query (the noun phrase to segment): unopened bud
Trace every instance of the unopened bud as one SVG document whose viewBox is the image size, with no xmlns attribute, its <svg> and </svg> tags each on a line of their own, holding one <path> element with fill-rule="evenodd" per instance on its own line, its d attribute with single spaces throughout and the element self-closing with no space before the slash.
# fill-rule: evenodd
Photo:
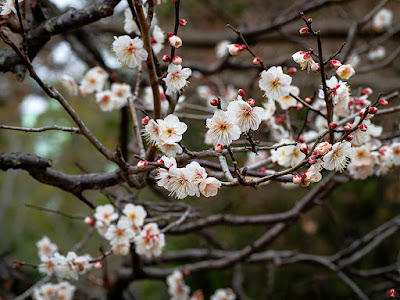
<svg viewBox="0 0 400 300">
<path fill-rule="evenodd" d="M 342 63 L 338 60 L 330 60 L 330 64 L 333 68 L 337 69 L 342 66 Z"/>
<path fill-rule="evenodd" d="M 304 136 L 300 136 L 298 140 L 298 142 L 303 143 L 305 142 L 305 137 Z"/>
<path fill-rule="evenodd" d="M 187 25 L 187 20 L 185 19 L 180 19 L 179 21 L 179 25 L 183 27 Z"/>
<path fill-rule="evenodd" d="M 344 139 L 349 142 L 353 139 L 353 136 L 350 134 Z"/>
<path fill-rule="evenodd" d="M 182 58 L 179 56 L 175 56 L 174 58 L 173 56 L 172 63 L 175 65 L 180 65 L 182 62 Z"/>
<path fill-rule="evenodd" d="M 159 160 L 158 158 L 156 162 L 158 166 L 163 167 L 164 165 L 164 159 L 163 161 L 160 157 Z"/>
<path fill-rule="evenodd" d="M 307 177 L 308 176 L 304 173 L 300 175 L 302 179 L 306 179 Z"/>
<path fill-rule="evenodd" d="M 344 129 L 345 132 L 348 132 L 352 130 L 352 125 L 354 125 L 350 122 L 349 122 L 345 124 Z"/>
<path fill-rule="evenodd" d="M 297 72 L 297 68 L 295 67 L 291 67 L 289 68 L 287 73 L 291 75 L 294 74 L 298 73 Z"/>
<path fill-rule="evenodd" d="M 253 60 L 253 64 L 257 65 L 261 63 L 261 59 L 259 57 L 255 57 Z"/>
<path fill-rule="evenodd" d="M 140 161 L 137 163 L 137 167 L 140 169 L 144 169 L 148 164 L 148 162 L 146 161 Z"/>
<path fill-rule="evenodd" d="M 215 152 L 220 153 L 222 153 L 223 149 L 224 151 L 224 146 L 220 144 L 218 144 L 214 146 L 214 148 Z"/>
<path fill-rule="evenodd" d="M 286 120 L 287 118 L 286 114 L 282 114 L 279 116 L 282 120 Z"/>
<path fill-rule="evenodd" d="M 141 119 L 141 124 L 145 126 L 146 125 L 149 123 L 150 119 L 150 117 L 148 116 L 145 117 Z"/>
<path fill-rule="evenodd" d="M 336 129 L 338 125 L 337 122 L 334 121 L 329 124 L 329 129 L 332 130 Z"/>
<path fill-rule="evenodd" d="M 311 24 L 313 20 L 311 19 L 313 18 L 309 18 L 307 21 L 308 24 Z"/>
<path fill-rule="evenodd" d="M 358 127 L 360 130 L 364 132 L 367 131 L 367 125 L 365 124 L 360 124 Z"/>
<path fill-rule="evenodd" d="M 317 161 L 317 160 L 316 156 L 310 156 L 308 160 L 309 164 L 311 164 L 311 165 L 316 163 Z"/>
<path fill-rule="evenodd" d="M 95 222 L 94 218 L 92 217 L 90 217 L 88 216 L 84 218 L 84 223 L 88 225 L 93 226 Z"/>
<path fill-rule="evenodd" d="M 281 125 L 282 123 L 282 119 L 277 117 L 275 117 L 275 122 L 277 125 Z"/>
<path fill-rule="evenodd" d="M 301 184 L 302 180 L 302 177 L 300 175 L 296 175 L 292 178 L 292 182 L 295 184 Z"/>
<path fill-rule="evenodd" d="M 376 114 L 378 110 L 378 108 L 376 107 L 371 107 L 368 109 L 368 113 L 371 114 Z"/>
<path fill-rule="evenodd" d="M 371 88 L 367 87 L 368 88 L 364 88 L 361 92 L 361 95 L 370 95 L 374 92 L 373 91 Z"/>
<path fill-rule="evenodd" d="M 250 98 L 245 101 L 252 107 L 254 107 L 256 103 L 254 99 L 252 98 Z"/>
<path fill-rule="evenodd" d="M 239 49 L 241 50 L 239 51 L 242 51 L 246 49 L 246 45 L 242 45 L 244 44 L 240 45 Z"/>
<path fill-rule="evenodd" d="M 305 143 L 304 143 L 300 145 L 300 151 L 306 154 L 308 153 L 308 145 Z"/>
<path fill-rule="evenodd" d="M 266 172 L 266 168 L 260 168 L 259 171 L 262 172 Z"/>
<path fill-rule="evenodd" d="M 189 276 L 191 272 L 190 271 L 189 269 L 184 269 L 182 273 L 183 273 L 184 276 Z"/>
<path fill-rule="evenodd" d="M 313 101 L 312 100 L 310 97 L 308 97 L 304 99 L 305 102 L 309 104 Z"/>
<path fill-rule="evenodd" d="M 214 106 L 218 106 L 219 102 L 219 100 L 215 98 L 211 98 L 213 99 L 210 99 L 210 105 Z"/>
<path fill-rule="evenodd" d="M 111 72 L 110 77 L 114 80 L 116 80 L 118 76 L 119 75 L 115 72 Z"/>
<path fill-rule="evenodd" d="M 305 35 L 309 33 L 309 31 L 307 27 L 301 27 L 299 31 L 300 35 Z"/>
<path fill-rule="evenodd" d="M 173 34 L 173 32 L 168 32 L 167 35 L 169 37 L 171 37 Z"/>
<path fill-rule="evenodd" d="M 231 54 L 229 55 L 235 56 L 240 54 L 241 53 L 240 46 L 239 44 L 230 44 L 232 45 L 228 45 L 228 52 Z"/>
<path fill-rule="evenodd" d="M 388 105 L 388 101 L 384 99 L 380 99 L 379 102 L 380 105 L 384 106 Z"/>
<path fill-rule="evenodd" d="M 163 54 L 162 60 L 165 62 L 169 62 L 171 58 L 169 55 L 165 54 L 164 56 Z"/>
<path fill-rule="evenodd" d="M 238 95 L 241 95 L 239 96 L 244 97 L 245 93 L 243 89 L 239 89 L 238 91 Z"/>
<path fill-rule="evenodd" d="M 13 264 L 13 268 L 16 269 L 18 269 L 22 267 L 22 264 L 18 262 L 16 262 Z"/>
<path fill-rule="evenodd" d="M 97 269 L 102 269 L 103 265 L 101 261 L 96 261 L 94 265 L 94 268 Z"/>
<path fill-rule="evenodd" d="M 182 45 L 182 41 L 180 37 L 176 35 L 171 35 L 169 38 L 169 43 L 172 47 L 177 48 L 181 47 Z"/>
</svg>

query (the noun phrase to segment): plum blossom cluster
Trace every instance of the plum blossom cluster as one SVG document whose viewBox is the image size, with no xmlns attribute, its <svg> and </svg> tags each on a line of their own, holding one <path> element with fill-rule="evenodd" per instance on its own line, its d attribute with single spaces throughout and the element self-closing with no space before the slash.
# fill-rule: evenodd
<svg viewBox="0 0 400 300">
<path fill-rule="evenodd" d="M 239 139 L 242 132 L 248 132 L 252 129 L 254 131 L 258 129 L 262 121 L 267 119 L 267 115 L 263 108 L 255 106 L 255 99 L 250 98 L 246 101 L 242 100 L 242 96 L 238 95 L 237 100 L 231 101 L 228 106 L 226 111 L 220 109 L 216 110 L 212 118 L 206 120 L 206 123 L 208 130 L 206 134 L 206 141 L 215 145 L 228 146 L 235 140 Z M 214 99 L 212 99 L 218 101 L 220 100 Z"/>
<path fill-rule="evenodd" d="M 183 274 L 178 270 L 174 270 L 173 273 L 168 276 L 166 280 L 168 287 L 168 292 L 171 297 L 170 300 L 204 300 L 203 292 L 200 290 L 195 291 L 190 297 L 190 287 L 186 285 L 183 278 Z M 217 289 L 214 294 L 210 298 L 210 300 L 235 300 L 236 296 L 233 291 L 229 288 L 225 289 Z"/>
<path fill-rule="evenodd" d="M 58 252 L 58 248 L 56 244 L 52 243 L 49 238 L 45 236 L 40 240 L 36 244 L 41 262 L 38 268 L 40 272 L 47 275 L 51 275 L 55 274 L 59 279 L 77 280 L 80 275 L 84 274 L 89 271 L 93 268 L 92 257 L 88 254 L 83 255 L 79 257 L 75 252 L 69 251 L 66 256 L 62 255 Z"/>
<path fill-rule="evenodd" d="M 113 206 L 109 204 L 97 207 L 94 216 L 94 225 L 100 235 L 104 236 L 110 243 L 112 252 L 117 255 L 127 256 L 131 250 L 131 244 L 135 246 L 136 253 L 147 258 L 151 258 L 160 256 L 165 245 L 165 236 L 160 231 L 156 223 L 152 223 L 144 224 L 147 213 L 143 206 L 128 203 L 122 210 L 122 214 L 118 214 L 115 210 Z"/>
<path fill-rule="evenodd" d="M 148 142 L 152 145 L 156 145 L 163 153 L 170 157 L 174 157 L 178 154 L 182 154 L 182 147 L 178 144 L 182 139 L 182 135 L 187 131 L 187 125 L 179 120 L 179 118 L 171 114 L 163 119 L 159 119 L 155 121 L 147 117 L 141 121 L 145 124 L 144 132 L 144 136 Z"/>
<path fill-rule="evenodd" d="M 57 284 L 49 283 L 47 283 L 35 288 L 32 295 L 34 300 L 71 300 L 73 299 L 76 288 L 68 282 L 63 281 Z"/>
<path fill-rule="evenodd" d="M 178 168 L 175 158 L 170 158 L 163 156 L 160 161 L 161 161 L 164 168 L 160 168 L 159 172 L 156 178 L 158 185 L 167 189 L 170 193 L 172 195 L 179 199 L 182 199 L 188 196 L 192 196 L 196 195 L 198 198 L 201 194 L 207 197 L 215 196 L 221 186 L 221 182 L 217 179 L 213 177 L 209 177 L 206 171 L 199 163 L 194 161 L 182 168 Z"/>
</svg>

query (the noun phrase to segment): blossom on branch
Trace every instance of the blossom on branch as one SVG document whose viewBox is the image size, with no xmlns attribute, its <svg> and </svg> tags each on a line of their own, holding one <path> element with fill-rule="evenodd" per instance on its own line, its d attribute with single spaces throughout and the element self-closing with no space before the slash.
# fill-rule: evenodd
<svg viewBox="0 0 400 300">
<path fill-rule="evenodd" d="M 259 87 L 265 92 L 264 96 L 274 100 L 278 99 L 280 97 L 284 97 L 290 94 L 290 86 L 292 79 L 289 75 L 283 73 L 281 66 L 277 67 L 273 66 L 266 71 L 262 71 L 261 75 L 261 79 L 259 81 Z"/>
<path fill-rule="evenodd" d="M 167 69 L 168 74 L 166 78 L 162 78 L 165 82 L 167 87 L 166 94 L 171 96 L 175 94 L 185 87 L 188 83 L 187 80 L 192 73 L 191 69 L 187 68 L 182 69 L 182 65 L 175 65 L 171 63 L 168 67 L 168 71 Z"/>
<path fill-rule="evenodd" d="M 345 141 L 343 142 L 338 142 L 333 145 L 331 150 L 327 154 L 323 156 L 323 167 L 327 170 L 333 170 L 341 172 L 346 168 L 353 154 L 353 149 L 350 142 Z"/>
<path fill-rule="evenodd" d="M 249 105 L 249 104 L 242 100 L 231 101 L 228 106 L 227 110 L 234 116 L 236 125 L 240 128 L 242 132 L 246 132 L 250 130 L 250 129 L 254 131 L 258 129 L 262 121 L 267 119 L 267 115 L 263 108 L 259 107 L 253 107 Z"/>
<path fill-rule="evenodd" d="M 227 146 L 231 144 L 233 140 L 238 140 L 241 134 L 241 130 L 236 124 L 236 120 L 233 114 L 228 111 L 216 110 L 212 118 L 206 120 L 206 124 L 208 129 L 207 135 L 210 140 L 214 145 L 219 144 Z"/>
<path fill-rule="evenodd" d="M 117 60 L 131 68 L 140 67 L 142 61 L 144 61 L 147 59 L 148 55 L 147 51 L 143 47 L 143 42 L 138 36 L 133 39 L 127 35 L 123 35 L 125 36 L 114 37 L 114 41 L 112 45 L 112 50 L 115 52 Z"/>
</svg>

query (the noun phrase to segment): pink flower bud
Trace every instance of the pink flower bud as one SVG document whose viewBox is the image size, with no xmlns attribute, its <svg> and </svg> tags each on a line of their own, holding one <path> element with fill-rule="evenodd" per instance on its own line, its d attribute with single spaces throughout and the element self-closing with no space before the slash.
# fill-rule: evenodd
<svg viewBox="0 0 400 300">
<path fill-rule="evenodd" d="M 13 269 L 19 269 L 23 266 L 22 263 L 16 262 L 13 264 Z"/>
<path fill-rule="evenodd" d="M 299 143 L 304 143 L 305 141 L 305 140 L 304 136 L 300 136 L 298 140 Z"/>
<path fill-rule="evenodd" d="M 342 66 L 342 63 L 338 60 L 330 60 L 330 64 L 333 68 L 337 69 Z"/>
<path fill-rule="evenodd" d="M 384 106 L 388 105 L 388 101 L 384 99 L 380 99 L 379 102 L 380 105 Z"/>
<path fill-rule="evenodd" d="M 94 268 L 96 269 L 100 269 L 104 266 L 103 265 L 101 261 L 96 261 L 94 265 Z"/>
<path fill-rule="evenodd" d="M 300 175 L 302 179 L 306 179 L 307 177 L 308 176 L 304 173 Z"/>
<path fill-rule="evenodd" d="M 242 45 L 244 44 L 240 45 L 239 49 L 241 50 L 239 51 L 242 51 L 246 49 L 246 45 Z"/>
<path fill-rule="evenodd" d="M 368 109 L 368 113 L 371 114 L 376 114 L 378 110 L 378 108 L 376 107 L 371 107 Z"/>
<path fill-rule="evenodd" d="M 171 58 L 169 55 L 165 54 L 164 56 L 163 54 L 162 60 L 165 62 L 169 62 Z"/>
<path fill-rule="evenodd" d="M 150 117 L 148 116 L 145 117 L 141 119 L 141 124 L 145 126 L 146 125 L 149 123 L 150 119 Z"/>
<path fill-rule="evenodd" d="M 347 105 L 351 106 L 355 104 L 355 97 L 353 97 L 349 100 L 349 104 Z"/>
<path fill-rule="evenodd" d="M 224 151 L 224 146 L 220 144 L 218 144 L 214 146 L 214 148 L 215 152 L 220 153 L 222 153 L 223 149 Z"/>
<path fill-rule="evenodd" d="M 308 145 L 305 143 L 304 143 L 300 145 L 300 151 L 306 154 L 308 153 Z"/>
<path fill-rule="evenodd" d="M 358 127 L 360 130 L 364 132 L 367 131 L 367 125 L 363 124 L 360 124 Z"/>
<path fill-rule="evenodd" d="M 349 123 L 346 123 L 344 127 L 344 131 L 347 132 L 351 131 L 352 129 L 353 124 L 351 122 L 347 122 Z"/>
<path fill-rule="evenodd" d="M 228 45 L 228 52 L 233 56 L 239 55 L 241 53 L 240 46 L 239 44 L 230 44 L 232 45 Z"/>
<path fill-rule="evenodd" d="M 309 31 L 307 27 L 301 27 L 299 31 L 300 35 L 305 35 L 309 33 Z"/>
<path fill-rule="evenodd" d="M 241 95 L 239 96 L 244 97 L 245 93 L 243 89 L 239 89 L 238 91 L 238 95 Z"/>
<path fill-rule="evenodd" d="M 316 156 L 310 156 L 308 160 L 309 164 L 314 164 L 318 161 L 317 160 Z"/>
<path fill-rule="evenodd" d="M 253 64 L 257 65 L 261 63 L 261 59 L 259 57 L 255 57 L 253 60 Z"/>
<path fill-rule="evenodd" d="M 307 21 L 308 24 L 311 24 L 313 20 L 311 19 L 313 18 L 309 18 Z"/>
<path fill-rule="evenodd" d="M 173 47 L 178 48 L 182 46 L 182 41 L 180 37 L 176 35 L 171 35 L 169 38 L 169 44 Z"/>
<path fill-rule="evenodd" d="M 298 73 L 297 72 L 297 68 L 295 67 L 291 67 L 289 68 L 287 73 L 291 75 L 294 74 Z"/>
<path fill-rule="evenodd" d="M 353 139 L 353 136 L 350 134 L 344 139 L 349 142 Z"/>
<path fill-rule="evenodd" d="M 184 269 L 182 273 L 183 273 L 184 276 L 189 276 L 191 272 L 189 269 Z"/>
<path fill-rule="evenodd" d="M 302 177 L 300 175 L 296 175 L 292 178 L 292 182 L 295 184 L 301 184 L 302 182 Z"/>
<path fill-rule="evenodd" d="M 182 58 L 180 56 L 176 56 L 172 59 L 172 63 L 175 65 L 180 65 L 182 62 Z"/>
<path fill-rule="evenodd" d="M 364 88 L 361 92 L 361 95 L 370 95 L 374 92 L 373 91 L 371 88 L 367 87 L 368 88 Z"/>
<path fill-rule="evenodd" d="M 245 101 L 252 107 L 254 107 L 256 103 L 254 99 L 252 98 L 250 98 Z"/>
<path fill-rule="evenodd" d="M 330 143 L 326 142 L 320 142 L 322 143 L 318 143 L 315 149 L 316 152 L 318 156 L 322 156 L 326 154 L 329 150 L 330 152 L 331 147 Z M 314 153 L 313 154 L 314 156 Z"/>
<path fill-rule="evenodd" d="M 146 161 L 140 161 L 137 163 L 137 167 L 140 169 L 144 169 L 148 164 L 148 162 Z"/>
<path fill-rule="evenodd" d="M 286 114 L 282 114 L 279 116 L 282 120 L 286 120 L 287 117 Z"/>
<path fill-rule="evenodd" d="M 168 32 L 167 35 L 169 37 L 170 37 L 174 34 L 172 32 Z"/>
<path fill-rule="evenodd" d="M 260 168 L 259 171 L 262 172 L 266 172 L 266 168 Z"/>
<path fill-rule="evenodd" d="M 156 162 L 158 166 L 163 167 L 164 167 L 164 159 L 163 161 L 160 157 L 159 160 L 158 158 Z"/>
<path fill-rule="evenodd" d="M 277 125 L 281 125 L 282 123 L 282 119 L 278 117 L 275 117 L 275 122 Z"/>
<path fill-rule="evenodd" d="M 119 75 L 115 72 L 111 72 L 110 77 L 114 80 L 116 80 L 118 76 Z"/>
<path fill-rule="evenodd" d="M 180 19 L 179 21 L 179 25 L 183 27 L 187 25 L 187 20 L 185 19 Z"/>
<path fill-rule="evenodd" d="M 336 129 L 338 125 L 337 122 L 334 121 L 329 124 L 329 129 L 332 130 Z"/>
<path fill-rule="evenodd" d="M 213 98 L 210 100 L 210 104 L 213 106 L 218 106 L 219 102 L 219 100 L 215 98 Z"/>
<path fill-rule="evenodd" d="M 95 221 L 93 217 L 90 217 L 88 216 L 84 218 L 84 223 L 88 225 L 93 226 L 95 223 Z"/>
<path fill-rule="evenodd" d="M 312 100 L 310 97 L 308 97 L 304 99 L 305 102 L 309 104 L 313 101 Z"/>
</svg>

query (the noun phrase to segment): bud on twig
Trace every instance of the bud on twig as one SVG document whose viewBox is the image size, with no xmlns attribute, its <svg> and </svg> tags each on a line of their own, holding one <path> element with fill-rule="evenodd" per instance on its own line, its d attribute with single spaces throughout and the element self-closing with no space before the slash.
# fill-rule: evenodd
<svg viewBox="0 0 400 300">
<path fill-rule="evenodd" d="M 252 107 L 254 107 L 256 103 L 254 99 L 252 98 L 250 98 L 245 101 Z"/>
<path fill-rule="evenodd" d="M 301 184 L 302 180 L 302 177 L 300 175 L 296 175 L 292 178 L 292 182 L 295 184 Z"/>
<path fill-rule="evenodd" d="M 182 58 L 179 56 L 175 56 L 174 58 L 173 56 L 172 63 L 175 65 L 180 65 L 182 62 Z"/>
<path fill-rule="evenodd" d="M 368 113 L 371 114 L 376 114 L 378 110 L 378 108 L 376 107 L 371 107 L 368 109 Z"/>
<path fill-rule="evenodd" d="M 241 95 L 239 96 L 244 97 L 245 93 L 243 89 L 239 89 L 238 91 L 238 95 Z"/>
<path fill-rule="evenodd" d="M 358 127 L 360 130 L 364 132 L 367 131 L 367 125 L 365 124 L 360 124 Z"/>
<path fill-rule="evenodd" d="M 163 167 L 164 167 L 165 163 L 164 165 L 164 159 L 163 161 L 160 157 L 159 160 L 158 158 L 156 162 L 158 166 Z"/>
<path fill-rule="evenodd" d="M 137 163 L 137 167 L 140 169 L 144 169 L 148 164 L 148 162 L 146 161 L 140 161 Z"/>
<path fill-rule="evenodd" d="M 93 217 L 91 217 L 87 216 L 86 218 L 85 216 L 84 223 L 91 226 L 93 226 L 95 223 L 95 221 Z"/>
<path fill-rule="evenodd" d="M 185 19 L 180 19 L 179 21 L 179 25 L 183 27 L 187 25 L 187 20 Z"/>
<path fill-rule="evenodd" d="M 337 122 L 334 121 L 329 124 L 329 129 L 332 130 L 336 129 L 338 125 Z"/>
<path fill-rule="evenodd" d="M 253 60 L 253 64 L 257 65 L 261 63 L 261 59 L 259 57 L 255 57 Z"/>
<path fill-rule="evenodd" d="M 215 152 L 220 153 L 222 153 L 223 149 L 224 151 L 224 146 L 220 145 L 222 144 L 218 144 L 214 146 L 214 148 Z"/>
<path fill-rule="evenodd" d="M 380 99 L 379 102 L 380 105 L 384 106 L 388 105 L 388 101 L 384 99 Z"/>
<path fill-rule="evenodd" d="M 210 100 L 210 104 L 213 106 L 218 106 L 219 102 L 219 100 L 215 98 L 213 98 Z"/>
<path fill-rule="evenodd" d="M 309 31 L 307 27 L 301 27 L 299 31 L 300 35 L 305 35 L 309 33 Z"/>
<path fill-rule="evenodd" d="M 164 56 L 163 54 L 162 60 L 165 62 L 169 62 L 171 58 L 169 55 L 165 54 Z"/>
<path fill-rule="evenodd" d="M 300 145 L 300 151 L 306 154 L 308 153 L 308 145 L 305 143 L 304 143 Z"/>
<path fill-rule="evenodd" d="M 150 118 L 151 117 L 147 116 L 143 118 L 142 117 L 141 124 L 145 126 L 146 125 L 149 123 L 150 119 Z"/>
<path fill-rule="evenodd" d="M 352 130 L 352 125 L 354 125 L 350 122 L 349 122 L 345 124 L 344 129 L 345 132 L 348 132 Z"/>
<path fill-rule="evenodd" d="M 298 73 L 297 72 L 297 68 L 295 67 L 291 67 L 289 68 L 287 73 L 291 75 L 294 74 Z"/>
<path fill-rule="evenodd" d="M 350 134 L 344 139 L 349 142 L 353 139 L 353 136 Z"/>
<path fill-rule="evenodd" d="M 316 163 L 317 162 L 317 158 L 314 156 L 310 156 L 308 160 L 309 164 L 311 164 L 311 165 Z"/>
</svg>

